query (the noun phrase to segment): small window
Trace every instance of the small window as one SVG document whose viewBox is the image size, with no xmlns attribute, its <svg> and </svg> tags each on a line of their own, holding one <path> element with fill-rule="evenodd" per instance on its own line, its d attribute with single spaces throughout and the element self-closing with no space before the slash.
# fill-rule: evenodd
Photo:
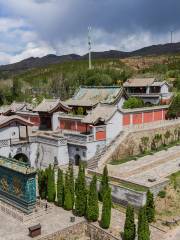
<svg viewBox="0 0 180 240">
<path fill-rule="evenodd" d="M 79 148 L 76 148 L 76 151 L 79 151 Z"/>
<path fill-rule="evenodd" d="M 86 157 L 86 153 L 87 152 L 83 151 L 83 157 Z"/>
</svg>

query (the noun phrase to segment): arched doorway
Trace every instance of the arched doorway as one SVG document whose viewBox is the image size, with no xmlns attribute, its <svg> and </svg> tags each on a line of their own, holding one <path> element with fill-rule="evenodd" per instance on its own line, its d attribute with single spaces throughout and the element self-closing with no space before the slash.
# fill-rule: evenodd
<svg viewBox="0 0 180 240">
<path fill-rule="evenodd" d="M 14 158 L 15 159 L 21 162 L 22 162 L 26 163 L 30 165 L 30 162 L 28 158 L 25 154 L 21 153 L 19 153 L 15 155 Z"/>
<path fill-rule="evenodd" d="M 80 155 L 78 154 L 76 154 L 74 158 L 75 158 L 75 165 L 78 166 L 79 166 L 81 159 Z"/>
</svg>

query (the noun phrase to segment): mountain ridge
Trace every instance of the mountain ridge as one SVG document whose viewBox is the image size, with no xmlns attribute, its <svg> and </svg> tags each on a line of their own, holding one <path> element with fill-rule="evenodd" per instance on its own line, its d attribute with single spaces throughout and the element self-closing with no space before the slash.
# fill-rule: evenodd
<svg viewBox="0 0 180 240">
<path fill-rule="evenodd" d="M 71 61 L 84 60 L 88 59 L 88 54 L 82 55 L 83 56 L 76 54 L 70 54 L 58 56 L 53 54 L 51 54 L 41 57 L 32 57 L 28 58 L 16 63 L 11 64 L 3 65 L 0 66 L 0 71 L 11 72 L 19 72 L 35 68 L 41 67 L 45 67 L 52 64 L 58 64 L 67 61 Z M 170 43 L 154 45 L 149 46 L 141 48 L 137 50 L 129 52 L 120 51 L 116 50 L 112 50 L 100 52 L 92 52 L 92 58 L 97 59 L 106 59 L 117 58 L 121 59 L 122 58 L 142 56 L 156 55 L 175 54 L 180 53 L 180 42 L 176 42 L 178 43 Z"/>
</svg>

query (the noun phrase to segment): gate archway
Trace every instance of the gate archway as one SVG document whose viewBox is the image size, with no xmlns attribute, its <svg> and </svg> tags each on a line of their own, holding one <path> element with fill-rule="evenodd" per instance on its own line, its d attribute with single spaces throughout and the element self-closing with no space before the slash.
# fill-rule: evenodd
<svg viewBox="0 0 180 240">
<path fill-rule="evenodd" d="M 26 163 L 30 165 L 30 162 L 28 157 L 23 153 L 19 153 L 15 155 L 14 158 L 15 159 L 21 162 L 22 162 Z"/>
</svg>

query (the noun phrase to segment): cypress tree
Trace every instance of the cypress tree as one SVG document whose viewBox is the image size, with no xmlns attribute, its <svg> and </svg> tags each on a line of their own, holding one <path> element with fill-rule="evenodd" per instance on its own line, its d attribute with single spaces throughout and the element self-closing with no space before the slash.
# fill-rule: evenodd
<svg viewBox="0 0 180 240">
<path fill-rule="evenodd" d="M 99 193 L 99 200 L 102 201 L 103 201 L 103 197 L 104 193 L 106 190 L 107 188 L 108 190 L 109 186 L 108 171 L 107 166 L 105 166 L 103 170 L 103 174 L 102 176 L 100 188 Z"/>
<path fill-rule="evenodd" d="M 89 192 L 88 192 L 87 209 L 87 219 L 90 221 L 97 221 L 99 216 L 99 210 L 98 199 L 97 184 L 97 180 L 96 175 L 94 175 L 92 180 L 90 184 Z"/>
<path fill-rule="evenodd" d="M 64 209 L 68 210 L 72 210 L 72 199 L 70 189 L 68 188 L 65 195 L 64 204 Z"/>
<path fill-rule="evenodd" d="M 112 202 L 111 193 L 111 189 L 109 186 L 108 190 L 107 188 L 103 194 L 103 203 L 102 210 L 101 223 L 101 227 L 105 229 L 109 228 L 110 223 L 111 219 L 111 210 Z"/>
<path fill-rule="evenodd" d="M 78 176 L 76 180 L 75 190 L 76 194 L 75 203 L 75 212 L 77 216 L 84 216 L 86 212 L 87 196 L 86 188 L 85 175 L 85 170 L 81 163 L 79 166 L 79 169 Z"/>
<path fill-rule="evenodd" d="M 55 198 L 55 184 L 54 173 L 54 169 L 51 168 L 51 165 L 50 165 L 47 171 L 48 175 L 48 180 L 47 189 L 48 201 L 50 202 L 54 202 Z"/>
<path fill-rule="evenodd" d="M 67 171 L 65 176 L 65 180 L 64 193 L 65 197 L 64 195 L 64 208 L 67 210 L 71 210 L 72 208 L 72 197 L 70 189 L 70 184 L 69 171 Z"/>
<path fill-rule="evenodd" d="M 58 173 L 57 188 L 57 202 L 58 206 L 63 207 L 64 203 L 64 186 L 63 171 L 60 169 L 58 169 Z"/>
<path fill-rule="evenodd" d="M 150 233 L 149 226 L 146 214 L 146 209 L 147 208 L 143 207 L 139 210 L 138 221 L 138 240 L 150 240 Z"/>
<path fill-rule="evenodd" d="M 74 182 L 74 177 L 73 166 L 71 163 L 69 166 L 69 182 L 70 186 L 69 184 L 71 194 L 72 204 L 72 210 L 74 206 L 74 193 L 75 189 Z"/>
<path fill-rule="evenodd" d="M 124 228 L 124 232 L 123 239 L 126 240 L 135 240 L 136 234 L 136 229 L 134 219 L 134 208 L 130 205 L 128 205 L 126 211 L 126 218 Z"/>
<path fill-rule="evenodd" d="M 155 219 L 155 209 L 154 198 L 153 193 L 151 193 L 148 189 L 147 195 L 146 210 L 147 218 L 149 223 L 153 222 Z"/>
</svg>

